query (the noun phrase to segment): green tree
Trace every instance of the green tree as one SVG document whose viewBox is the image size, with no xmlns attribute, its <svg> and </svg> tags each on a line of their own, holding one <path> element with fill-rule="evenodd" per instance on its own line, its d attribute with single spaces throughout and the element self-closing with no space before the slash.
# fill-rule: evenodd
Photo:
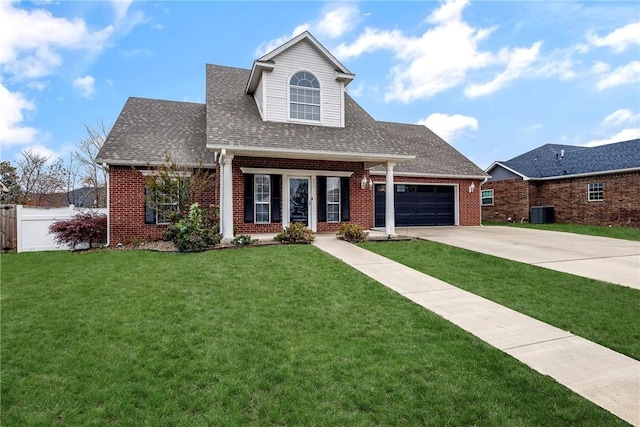
<svg viewBox="0 0 640 427">
<path fill-rule="evenodd" d="M 10 161 L 0 161 L 0 180 L 8 191 L 4 191 L 0 192 L 0 203 L 5 204 L 16 204 L 21 197 L 21 192 L 17 170 Z"/>
</svg>

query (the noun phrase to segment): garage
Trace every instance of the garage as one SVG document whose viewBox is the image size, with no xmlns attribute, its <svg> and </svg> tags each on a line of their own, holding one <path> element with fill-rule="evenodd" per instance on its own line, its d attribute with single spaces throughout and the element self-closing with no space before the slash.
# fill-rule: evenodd
<svg viewBox="0 0 640 427">
<path fill-rule="evenodd" d="M 395 226 L 442 226 L 455 225 L 455 186 L 447 185 L 427 185 L 405 184 L 395 184 Z M 386 184 L 375 184 L 375 227 L 385 227 L 385 217 L 386 203 L 385 194 Z"/>
</svg>

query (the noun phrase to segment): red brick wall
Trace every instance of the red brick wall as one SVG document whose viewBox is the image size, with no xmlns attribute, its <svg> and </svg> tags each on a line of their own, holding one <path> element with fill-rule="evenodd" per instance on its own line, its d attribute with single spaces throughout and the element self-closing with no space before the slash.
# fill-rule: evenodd
<svg viewBox="0 0 640 427">
<path fill-rule="evenodd" d="M 109 194 L 110 234 L 110 244 L 115 245 L 119 243 L 128 243 L 135 239 L 150 241 L 161 239 L 162 233 L 166 227 L 165 225 L 145 224 L 145 183 L 143 174 L 136 168 L 121 166 L 111 166 L 109 172 Z M 214 196 L 215 185 L 197 200 L 203 207 L 214 203 Z"/>
<path fill-rule="evenodd" d="M 370 177 L 361 162 L 348 162 L 246 157 L 237 155 L 232 162 L 234 213 L 234 224 L 240 234 L 278 233 L 282 228 L 282 223 L 262 224 L 244 223 L 243 207 L 244 203 L 244 179 L 240 167 L 286 169 L 350 171 L 354 172 L 350 179 L 350 222 L 358 223 L 366 229 L 372 228 L 374 223 L 374 194 L 371 188 L 360 189 L 360 183 L 363 177 Z M 133 238 L 147 241 L 160 239 L 165 226 L 145 223 L 144 177 L 139 170 L 129 167 L 111 166 L 110 171 L 110 244 L 129 243 Z M 396 176 L 394 181 L 421 184 L 458 184 L 459 215 L 460 225 L 480 225 L 480 181 L 456 179 L 400 177 Z M 215 181 L 210 191 L 199 201 L 202 205 L 219 204 L 219 168 L 215 173 Z M 335 223 L 317 222 L 318 232 L 335 232 L 340 224 Z M 385 183 L 384 176 L 370 176 L 375 183 Z M 470 194 L 467 188 L 473 182 L 476 190 Z"/>
<path fill-rule="evenodd" d="M 640 173 L 618 174 L 550 181 L 544 181 L 538 185 L 538 197 L 534 200 L 538 205 L 555 206 L 555 222 L 595 225 L 615 225 L 640 227 Z M 604 183 L 604 201 L 588 201 L 588 183 Z"/>
<path fill-rule="evenodd" d="M 529 200 L 534 194 L 531 192 L 529 183 L 522 180 L 522 178 L 511 179 L 484 183 L 481 190 L 494 190 L 494 204 L 491 206 L 482 206 L 482 221 L 507 221 L 509 217 L 514 221 L 519 222 L 522 218 L 529 219 Z"/>
<path fill-rule="evenodd" d="M 366 229 L 373 227 L 373 190 L 359 188 L 363 176 L 370 176 L 361 162 L 347 162 L 293 159 L 267 158 L 260 158 L 240 156 L 235 156 L 232 163 L 234 210 L 234 224 L 237 228 L 237 232 L 247 234 L 276 233 L 282 230 L 282 223 L 261 224 L 245 223 L 243 210 L 244 202 L 244 179 L 240 167 L 311 170 L 348 171 L 355 172 L 350 178 L 350 222 L 358 223 Z M 335 232 L 341 224 L 335 223 L 317 222 L 318 232 Z M 281 212 L 281 218 L 285 214 Z"/>
<path fill-rule="evenodd" d="M 505 221 L 509 216 L 518 221 L 522 218 L 529 219 L 529 207 L 534 206 L 554 206 L 555 222 L 594 225 L 616 225 L 640 227 L 640 172 L 544 181 L 525 182 L 520 179 L 515 179 L 484 183 L 483 189 L 494 189 L 494 206 L 482 207 L 483 221 Z M 588 184 L 599 182 L 604 183 L 604 200 L 588 202 Z"/>
<path fill-rule="evenodd" d="M 458 179 L 414 177 L 394 176 L 394 183 L 401 183 L 426 184 L 440 184 L 457 185 L 458 197 L 459 225 L 464 226 L 476 226 L 480 225 L 480 217 L 481 213 L 480 208 L 480 180 Z M 386 184 L 385 176 L 378 175 L 372 178 L 375 184 Z M 474 187 L 474 192 L 469 192 L 469 186 L 473 183 Z"/>
</svg>

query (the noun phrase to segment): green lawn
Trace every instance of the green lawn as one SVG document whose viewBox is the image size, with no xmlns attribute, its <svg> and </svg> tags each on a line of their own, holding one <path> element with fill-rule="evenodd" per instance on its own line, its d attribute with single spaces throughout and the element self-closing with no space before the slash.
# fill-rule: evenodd
<svg viewBox="0 0 640 427">
<path fill-rule="evenodd" d="M 640 291 L 628 288 L 491 256 L 432 242 L 416 240 L 405 242 L 367 242 L 360 246 L 456 286 L 565 330 L 598 343 L 634 358 L 640 361 L 640 324 L 638 316 L 640 305 Z"/>
<path fill-rule="evenodd" d="M 2 286 L 1 421 L 2 426 L 62 425 L 193 426 L 295 425 L 308 426 L 434 425 L 525 426 L 625 425 L 621 420 L 512 358 L 310 246 L 284 245 L 190 254 L 103 251 L 80 254 L 64 252 L 5 254 L 0 257 Z"/>
<path fill-rule="evenodd" d="M 640 241 L 640 228 L 599 226 L 575 224 L 562 224 L 558 223 L 546 224 L 540 224 L 493 222 L 483 222 L 484 225 L 493 226 L 505 226 L 536 229 L 571 233 L 613 238 L 623 239 L 627 240 Z"/>
</svg>

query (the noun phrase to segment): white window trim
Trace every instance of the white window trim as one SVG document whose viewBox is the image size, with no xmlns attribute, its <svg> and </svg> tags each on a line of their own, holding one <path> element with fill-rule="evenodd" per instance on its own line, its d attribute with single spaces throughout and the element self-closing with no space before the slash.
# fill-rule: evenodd
<svg viewBox="0 0 640 427">
<path fill-rule="evenodd" d="M 254 201 L 254 224 L 271 224 L 271 178 L 269 174 L 255 174 L 253 178 L 254 178 L 254 195 L 253 193 Z M 257 185 L 256 180 L 258 176 L 263 177 L 267 177 L 269 186 L 268 201 L 266 202 L 258 202 L 257 197 Z M 257 220 L 257 205 L 268 205 L 268 221 L 266 222 Z"/>
<path fill-rule="evenodd" d="M 323 116 L 323 107 L 322 109 L 323 96 L 322 85 L 317 75 L 305 69 L 300 69 L 295 71 L 288 76 L 287 83 L 287 120 L 291 122 L 310 124 L 314 124 L 316 125 L 324 123 Z M 298 72 L 306 72 L 312 74 L 318 82 L 320 87 L 318 89 L 320 96 L 320 119 L 316 121 L 317 120 L 311 120 L 295 118 L 291 118 L 291 80 Z"/>
<path fill-rule="evenodd" d="M 328 178 L 334 178 L 338 180 L 338 202 L 333 202 L 329 201 L 329 186 L 327 182 L 326 194 L 326 211 L 327 223 L 337 223 L 341 222 L 341 215 L 342 211 L 341 206 L 341 200 L 342 196 L 341 191 L 341 184 L 340 177 L 331 176 L 326 178 L 328 182 Z M 338 219 L 335 221 L 329 221 L 329 205 L 338 205 Z"/>
<path fill-rule="evenodd" d="M 481 190 L 481 206 L 494 206 L 495 201 L 494 196 L 494 189 L 488 189 L 486 190 Z M 490 197 L 484 197 L 483 198 L 482 193 L 486 191 L 490 191 L 491 193 L 491 197 L 490 195 L 491 200 L 491 204 L 487 204 L 483 203 L 483 199 L 488 198 Z"/>
<path fill-rule="evenodd" d="M 590 202 L 604 202 L 604 182 L 590 182 L 592 183 L 587 183 L 587 201 Z M 600 190 L 591 190 L 591 185 L 598 185 L 602 186 Z M 592 199 L 592 195 L 597 194 L 601 194 L 602 197 L 598 199 Z"/>
</svg>

